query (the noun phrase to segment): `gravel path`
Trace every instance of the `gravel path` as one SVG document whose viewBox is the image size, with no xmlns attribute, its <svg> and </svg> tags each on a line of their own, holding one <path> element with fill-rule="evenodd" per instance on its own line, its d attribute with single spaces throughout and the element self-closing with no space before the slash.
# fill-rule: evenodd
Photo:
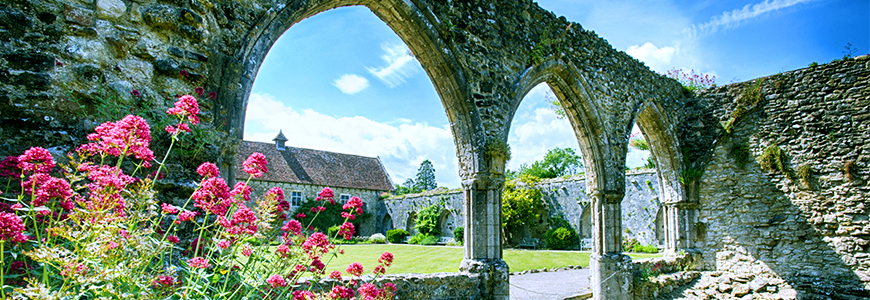
<svg viewBox="0 0 870 300">
<path fill-rule="evenodd" d="M 578 294 L 582 291 L 589 289 L 589 269 L 568 270 L 553 272 L 544 272 L 510 276 L 510 300 L 516 300 L 536 299 L 547 300 L 561 300 Z"/>
</svg>

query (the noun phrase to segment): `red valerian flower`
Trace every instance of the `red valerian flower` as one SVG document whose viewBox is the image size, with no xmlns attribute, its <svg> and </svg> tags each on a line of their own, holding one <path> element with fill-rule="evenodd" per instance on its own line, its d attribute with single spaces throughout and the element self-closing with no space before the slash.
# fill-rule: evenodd
<svg viewBox="0 0 870 300">
<path fill-rule="evenodd" d="M 150 167 L 150 162 L 155 157 L 153 153 L 149 148 L 152 139 L 150 133 L 150 127 L 143 117 L 129 115 L 114 123 L 109 122 L 104 123 L 95 128 L 96 133 L 88 134 L 87 139 L 97 142 L 84 145 L 86 149 L 98 151 L 102 153 L 114 156 L 126 156 L 133 155 L 138 159 L 143 160 L 143 167 Z"/>
<path fill-rule="evenodd" d="M 329 276 L 330 278 L 341 281 L 342 279 L 341 272 L 336 270 L 334 271 L 332 271 Z"/>
<path fill-rule="evenodd" d="M 358 299 L 363 300 L 373 300 L 377 298 L 381 292 L 374 284 L 370 283 L 365 283 L 357 290 L 359 294 Z"/>
<path fill-rule="evenodd" d="M 384 252 L 380 257 L 378 261 L 380 263 L 385 265 L 386 266 L 390 266 L 393 261 L 393 254 L 389 252 Z"/>
<path fill-rule="evenodd" d="M 346 240 L 350 240 L 352 236 L 355 232 L 355 229 L 353 224 L 349 222 L 344 222 L 339 228 L 338 235 L 343 236 Z"/>
<path fill-rule="evenodd" d="M 167 110 L 167 114 L 179 116 L 181 118 L 187 117 L 191 124 L 191 125 L 195 125 L 199 123 L 199 108 L 197 100 L 193 96 L 189 95 L 182 95 L 175 104 L 175 106 Z"/>
<path fill-rule="evenodd" d="M 200 86 L 200 87 L 195 88 L 195 92 L 198 96 L 202 96 L 204 92 L 204 88 Z"/>
<path fill-rule="evenodd" d="M 275 250 L 277 254 L 284 258 L 288 257 L 290 251 L 289 247 L 285 244 L 281 244 Z"/>
<path fill-rule="evenodd" d="M 346 272 L 352 275 L 357 276 L 361 276 L 363 272 L 363 266 L 358 262 L 353 262 L 355 263 L 351 263 L 346 269 Z"/>
<path fill-rule="evenodd" d="M 313 271 L 311 272 L 323 273 L 324 267 L 325 269 L 325 264 L 321 261 L 319 257 L 314 257 L 311 262 L 310 264 L 313 269 Z"/>
<path fill-rule="evenodd" d="M 51 202 L 52 199 L 58 199 L 62 207 L 67 210 L 73 209 L 73 203 L 69 200 L 72 196 L 72 192 L 70 184 L 64 179 L 55 178 L 45 173 L 36 173 L 27 180 L 21 183 L 25 195 L 33 195 L 32 205 L 36 207 L 45 205 Z M 35 186 L 35 192 L 32 191 Z"/>
<path fill-rule="evenodd" d="M 326 210 L 326 208 L 322 206 L 316 206 L 318 207 L 313 207 L 311 208 L 311 212 L 314 213 L 321 212 Z"/>
<path fill-rule="evenodd" d="M 268 163 L 264 155 L 257 152 L 253 152 L 247 159 L 243 164 L 244 171 L 252 176 L 256 178 L 260 177 L 267 172 L 266 164 Z"/>
<path fill-rule="evenodd" d="M 168 203 L 161 203 L 162 212 L 166 214 L 174 214 L 178 213 L 178 210 L 175 206 L 167 204 Z"/>
<path fill-rule="evenodd" d="M 284 231 L 290 231 L 294 233 L 296 235 L 300 235 L 302 226 L 300 222 L 296 220 L 290 220 L 283 226 L 280 228 Z"/>
<path fill-rule="evenodd" d="M 216 92 L 209 92 L 208 94 L 208 98 L 212 99 L 216 99 L 217 95 Z"/>
<path fill-rule="evenodd" d="M 303 213 L 299 213 L 295 216 L 296 218 L 297 219 L 303 219 L 307 216 Z"/>
<path fill-rule="evenodd" d="M 347 287 L 341 286 L 334 286 L 328 295 L 330 298 L 337 299 L 346 299 L 350 298 L 354 296 L 354 292 L 353 289 Z"/>
<path fill-rule="evenodd" d="M 293 298 L 292 300 L 311 300 L 315 299 L 315 298 L 314 294 L 310 291 L 298 290 L 292 292 Z"/>
<path fill-rule="evenodd" d="M 352 220 L 355 220 L 355 215 L 345 212 L 341 212 L 341 216 L 344 218 Z"/>
<path fill-rule="evenodd" d="M 356 210 L 361 212 L 361 207 L 362 209 L 363 204 L 360 198 L 355 196 L 350 198 L 346 204 L 344 204 L 342 208 L 345 210 Z"/>
<path fill-rule="evenodd" d="M 137 90 L 133 89 L 130 93 L 133 97 L 140 97 L 141 95 L 141 93 Z"/>
<path fill-rule="evenodd" d="M 332 189 L 328 187 L 324 187 L 316 199 L 318 201 L 322 200 L 329 201 L 327 200 L 332 200 L 334 196 Z"/>
<path fill-rule="evenodd" d="M 174 235 L 169 235 L 171 236 L 167 236 L 167 241 L 174 244 L 178 243 L 180 241 L 178 237 Z"/>
<path fill-rule="evenodd" d="M 222 249 L 228 249 L 232 244 L 233 243 L 229 240 L 222 240 L 217 243 L 217 245 Z"/>
<path fill-rule="evenodd" d="M 287 286 L 287 284 L 283 276 L 279 275 L 276 274 L 269 277 L 266 281 L 272 288 L 275 288 Z"/>
<path fill-rule="evenodd" d="M 13 178 L 17 178 L 21 174 L 21 170 L 18 166 L 18 156 L 7 156 L 0 164 L 0 177 Z"/>
<path fill-rule="evenodd" d="M 154 287 L 159 289 L 162 288 L 166 288 L 172 286 L 175 282 L 174 278 L 170 276 L 158 276 L 153 282 Z"/>
<path fill-rule="evenodd" d="M 195 191 L 192 197 L 196 206 L 212 214 L 221 216 L 226 214 L 227 211 L 233 203 L 230 197 L 229 189 L 225 181 L 221 178 L 207 178 L 202 183 L 201 187 Z"/>
<path fill-rule="evenodd" d="M 185 70 L 180 70 L 179 75 L 183 77 L 186 77 L 190 74 Z"/>
<path fill-rule="evenodd" d="M 377 275 L 385 274 L 386 270 L 385 269 L 382 265 L 377 265 L 373 271 L 374 274 Z"/>
<path fill-rule="evenodd" d="M 18 156 L 18 167 L 25 172 L 42 173 L 49 173 L 55 164 L 51 155 L 46 149 L 39 147 L 32 147 L 24 152 L 21 156 Z"/>
<path fill-rule="evenodd" d="M 312 252 L 319 249 L 323 253 L 328 253 L 330 245 L 328 239 L 324 233 L 320 232 L 315 232 L 302 244 L 302 248 L 307 252 Z"/>
<path fill-rule="evenodd" d="M 192 258 L 187 261 L 188 265 L 192 268 L 198 268 L 205 269 L 211 267 L 211 264 L 209 264 L 208 259 L 201 257 L 196 257 Z"/>
<path fill-rule="evenodd" d="M 180 224 L 182 222 L 188 221 L 192 221 L 198 214 L 197 212 L 187 211 L 182 211 L 184 212 L 179 213 L 177 218 L 175 222 L 176 224 Z"/>
<path fill-rule="evenodd" d="M 230 194 L 231 197 L 235 197 L 239 195 L 243 195 L 242 196 L 245 201 L 249 201 L 251 200 L 250 195 L 252 192 L 252 188 L 249 186 L 244 182 L 237 182 L 234 187 Z"/>
<path fill-rule="evenodd" d="M 285 198 L 284 192 L 281 188 L 277 187 L 273 187 L 267 192 L 266 197 L 270 197 L 274 196 L 276 202 L 280 202 L 284 200 Z"/>
<path fill-rule="evenodd" d="M 200 175 L 204 177 L 219 177 L 220 172 L 218 168 L 214 163 L 208 162 L 204 162 L 197 168 L 196 172 Z"/>
<path fill-rule="evenodd" d="M 27 241 L 27 237 L 22 233 L 25 228 L 23 221 L 16 215 L 12 213 L 0 212 L 0 242 L 5 241 L 9 241 L 14 242 L 23 243 Z"/>
<path fill-rule="evenodd" d="M 249 244 L 245 244 L 241 252 L 245 257 L 250 257 L 253 253 L 253 251 Z"/>
</svg>

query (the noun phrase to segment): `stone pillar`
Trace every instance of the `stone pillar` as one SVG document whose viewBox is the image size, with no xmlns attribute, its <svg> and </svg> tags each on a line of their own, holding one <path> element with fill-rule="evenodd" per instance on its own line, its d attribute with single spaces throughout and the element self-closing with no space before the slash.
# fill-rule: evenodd
<svg viewBox="0 0 870 300">
<path fill-rule="evenodd" d="M 686 202 L 679 202 L 675 203 L 665 203 L 662 209 L 665 209 L 666 251 L 667 256 L 675 254 L 680 250 L 686 250 L 694 248 L 695 234 L 695 224 L 697 220 L 698 211 L 696 203 Z"/>
<path fill-rule="evenodd" d="M 593 252 L 590 257 L 591 280 L 590 284 L 593 294 L 593 299 L 604 299 L 608 300 L 617 299 L 629 300 L 633 298 L 632 289 L 632 279 L 630 270 L 631 258 L 622 254 L 621 202 L 625 193 L 603 193 L 595 191 L 590 196 L 592 200 L 592 215 L 595 228 L 593 235 Z"/>
<path fill-rule="evenodd" d="M 502 239 L 501 224 L 502 220 L 501 203 L 501 197 L 504 184 L 504 178 L 503 174 L 477 173 L 473 177 L 462 181 L 465 198 L 465 213 L 464 258 L 460 266 L 460 272 L 465 272 L 479 274 L 481 279 L 481 291 L 483 299 L 502 300 L 509 300 L 509 268 L 502 258 Z"/>
</svg>

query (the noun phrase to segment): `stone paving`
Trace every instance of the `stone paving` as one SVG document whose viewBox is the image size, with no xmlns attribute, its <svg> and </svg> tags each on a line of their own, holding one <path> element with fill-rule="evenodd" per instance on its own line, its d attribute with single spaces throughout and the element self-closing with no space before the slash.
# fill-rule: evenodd
<svg viewBox="0 0 870 300">
<path fill-rule="evenodd" d="M 514 275 L 510 276 L 510 300 L 516 300 L 536 299 L 545 300 L 561 300 L 574 297 L 582 292 L 589 290 L 589 279 L 590 273 L 588 268 L 584 269 L 550 272 L 532 273 L 520 275 Z"/>
</svg>

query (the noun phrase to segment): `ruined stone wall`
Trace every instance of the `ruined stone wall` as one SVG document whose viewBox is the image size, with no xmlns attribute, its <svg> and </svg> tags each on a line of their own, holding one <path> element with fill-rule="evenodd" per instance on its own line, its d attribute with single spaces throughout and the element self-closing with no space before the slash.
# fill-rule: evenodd
<svg viewBox="0 0 870 300">
<path fill-rule="evenodd" d="M 637 170 L 628 173 L 626 177 L 626 193 L 622 203 L 622 224 L 624 231 L 623 238 L 634 238 L 643 245 L 660 245 L 662 241 L 660 225 L 657 232 L 657 217 L 661 208 L 659 180 L 655 170 Z M 545 180 L 534 186 L 542 191 L 548 210 L 549 217 L 561 217 L 568 221 L 583 239 L 592 238 L 591 231 L 594 225 L 589 215 L 589 207 L 591 200 L 587 194 L 585 176 L 576 175 L 571 177 Z M 457 216 L 455 226 L 464 226 L 462 215 L 464 195 L 461 190 L 436 189 L 422 194 L 402 195 L 383 200 L 387 210 L 392 217 L 394 228 L 406 229 L 408 225 L 407 220 L 410 215 L 434 203 L 445 203 L 447 209 Z M 526 236 L 543 238 L 543 233 L 538 231 L 525 231 Z M 545 226 L 548 220 L 540 220 Z M 549 228 L 544 226 L 543 231 Z"/>
<path fill-rule="evenodd" d="M 870 296 L 867 289 L 870 285 L 870 213 L 866 208 L 870 203 L 870 141 L 867 137 L 870 132 L 870 56 L 862 57 L 778 74 L 751 81 L 714 88 L 699 94 L 695 107 L 708 113 L 698 121 L 717 120 L 695 126 L 701 130 L 683 137 L 709 141 L 708 161 L 698 184 L 699 213 L 694 246 L 703 253 L 705 269 L 711 271 L 721 285 L 703 284 L 688 292 L 698 295 L 719 294 L 775 293 L 788 297 L 857 299 Z M 739 115 L 728 134 L 723 127 L 733 116 L 741 95 L 749 94 L 757 83 L 763 98 L 756 106 L 746 105 L 747 112 Z M 782 160 L 782 168 L 765 168 L 760 161 L 778 157 Z M 781 149 L 781 156 L 765 154 L 765 148 L 771 153 L 774 146 Z M 753 289 L 746 290 L 747 283 L 752 283 Z"/>
</svg>

